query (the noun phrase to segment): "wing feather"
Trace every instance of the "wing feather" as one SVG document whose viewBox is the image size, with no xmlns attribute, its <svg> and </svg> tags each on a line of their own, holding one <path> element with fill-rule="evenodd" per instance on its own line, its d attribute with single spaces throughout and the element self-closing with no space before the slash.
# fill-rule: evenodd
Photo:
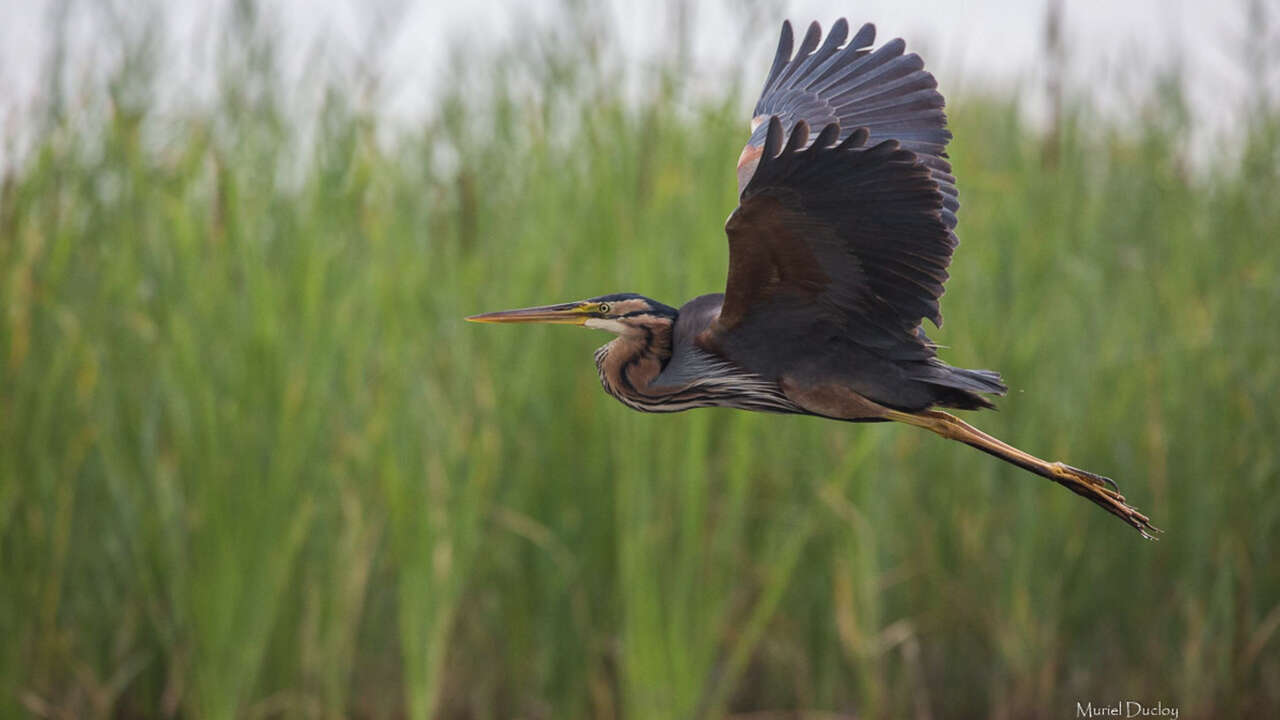
<svg viewBox="0 0 1280 720">
<path fill-rule="evenodd" d="M 757 348 L 742 354 L 773 359 L 752 371 L 782 373 L 796 363 L 812 363 L 827 350 L 856 346 L 886 358 L 933 359 L 936 350 L 918 329 L 923 317 L 941 325 L 940 302 L 955 241 L 945 217 L 945 200 L 931 167 L 895 139 L 868 145 L 870 133 L 862 127 L 846 135 L 835 122 L 824 127 L 811 144 L 808 126 L 802 119 L 787 133 L 775 115 L 767 123 L 759 163 L 726 227 L 730 245 L 730 269 L 721 313 L 704 338 L 708 346 L 732 352 L 747 338 L 772 337 L 780 341 L 763 353 Z M 834 363 L 847 354 L 831 351 Z"/>
<path fill-rule="evenodd" d="M 936 90 L 937 83 L 917 54 L 905 54 L 905 42 L 895 38 L 874 51 L 875 26 L 867 22 L 849 39 L 849 23 L 843 18 L 835 22 L 819 48 L 822 32 L 818 23 L 811 23 L 797 48 L 790 22 L 784 22 L 772 65 L 753 114 L 752 134 L 742 153 L 738 167 L 739 193 L 745 190 L 760 156 L 767 129 L 762 120 L 777 115 L 786 129 L 802 120 L 811 128 L 824 128 L 834 122 L 840 126 L 843 139 L 858 128 L 867 128 L 871 146 L 888 139 L 897 140 L 903 148 L 915 152 L 932 172 L 944 199 L 945 221 L 954 228 L 958 202 L 955 181 L 944 151 L 951 136 L 946 127 L 943 97 Z"/>
<path fill-rule="evenodd" d="M 940 403 L 960 407 L 987 407 L 988 401 L 970 393 L 1004 391 L 995 373 L 955 369 L 942 363 L 920 324 L 925 318 L 941 326 L 940 302 L 956 240 L 958 193 L 945 150 L 949 139 L 942 95 L 919 55 L 907 54 L 904 41 L 895 39 L 874 50 L 875 27 L 865 23 L 849 38 L 849 24 L 841 18 L 823 40 L 819 24 L 812 23 L 796 48 L 791 23 L 784 23 L 776 54 L 752 118 L 752 132 L 738 162 L 739 206 L 725 223 L 730 247 L 730 270 L 718 316 L 696 337 L 699 347 L 765 377 L 837 382 L 864 396 L 893 407 L 918 408 Z"/>
</svg>

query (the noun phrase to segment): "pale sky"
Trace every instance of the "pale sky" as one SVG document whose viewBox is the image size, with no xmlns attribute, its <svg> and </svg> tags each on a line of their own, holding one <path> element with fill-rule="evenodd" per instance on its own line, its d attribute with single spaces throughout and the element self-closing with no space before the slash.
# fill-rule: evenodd
<svg viewBox="0 0 1280 720">
<path fill-rule="evenodd" d="M 692 50 L 703 84 L 736 72 L 754 89 L 767 70 L 781 20 L 786 17 L 802 27 L 814 18 L 826 26 L 843 14 L 855 25 L 869 20 L 878 26 L 877 44 L 901 35 L 939 79 L 943 94 L 952 98 L 972 87 L 1019 85 L 1028 89 L 1029 112 L 1036 114 L 1047 0 L 843 0 L 710 0 L 691 4 Z M 1222 108 L 1232 106 L 1258 82 L 1267 82 L 1275 93 L 1280 80 L 1277 68 L 1266 68 L 1262 79 L 1244 68 L 1236 48 L 1246 29 L 1246 0 L 1215 2 L 1180 0 L 1063 0 L 1071 86 L 1095 86 L 1104 103 L 1124 108 L 1126 79 L 1143 88 L 1154 70 L 1180 61 L 1193 108 L 1213 126 L 1223 127 Z M 340 48 L 359 49 L 368 35 L 380 38 L 377 53 L 393 88 L 386 113 L 410 120 L 429 106 L 451 42 L 490 47 L 517 40 L 530 24 L 557 18 L 561 0 L 467 0 L 463 2 L 396 0 L 263 0 L 262 7 L 278 15 L 288 30 L 282 44 L 287 66 L 301 67 L 308 62 L 307 50 L 321 36 Z M 47 60 L 50 10 L 65 0 L 0 0 L 0 138 L 12 131 L 37 92 L 41 65 Z M 612 19 L 628 62 L 651 63 L 657 54 L 669 51 L 672 2 L 611 0 L 591 5 Z M 178 37 L 194 37 L 228 4 L 219 0 L 171 0 L 167 5 Z M 67 34 L 73 55 L 113 32 L 92 1 L 70 0 L 81 9 Z M 1262 0 L 1274 23 L 1280 22 L 1280 0 Z M 377 17 L 396 18 L 380 32 L 371 33 Z M 192 64 L 191 52 L 175 57 L 174 68 Z M 746 7 L 753 7 L 759 18 L 747 20 Z M 1280 28 L 1272 27 L 1273 42 L 1280 43 Z"/>
</svg>

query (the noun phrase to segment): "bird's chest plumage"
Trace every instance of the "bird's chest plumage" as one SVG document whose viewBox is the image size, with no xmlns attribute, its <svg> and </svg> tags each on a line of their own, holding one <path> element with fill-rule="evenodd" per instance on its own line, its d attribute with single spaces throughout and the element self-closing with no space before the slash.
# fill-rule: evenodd
<svg viewBox="0 0 1280 720">
<path fill-rule="evenodd" d="M 641 346 L 628 345 L 625 339 L 619 339 L 597 351 L 596 362 L 605 391 L 630 408 L 645 412 L 668 413 L 706 407 L 725 407 L 774 412 L 795 412 L 799 409 L 788 401 L 775 383 L 739 370 L 708 356 L 697 359 L 678 355 L 669 359 L 651 352 Z M 690 379 L 680 380 L 663 373 L 664 364 L 696 364 Z"/>
</svg>

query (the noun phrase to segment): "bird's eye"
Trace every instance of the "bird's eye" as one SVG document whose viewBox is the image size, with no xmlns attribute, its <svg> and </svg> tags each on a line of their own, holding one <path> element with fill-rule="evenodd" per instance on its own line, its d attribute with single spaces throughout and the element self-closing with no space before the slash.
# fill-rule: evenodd
<svg viewBox="0 0 1280 720">
<path fill-rule="evenodd" d="M 598 306 L 598 312 L 603 314 L 607 314 L 610 309 L 609 303 L 600 303 Z"/>
</svg>

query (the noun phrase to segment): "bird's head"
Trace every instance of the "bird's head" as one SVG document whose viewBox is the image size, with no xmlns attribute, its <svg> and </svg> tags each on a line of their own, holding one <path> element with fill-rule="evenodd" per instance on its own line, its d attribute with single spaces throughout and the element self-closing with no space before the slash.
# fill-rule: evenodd
<svg viewBox="0 0 1280 720">
<path fill-rule="evenodd" d="M 467 317 L 467 321 L 490 323 L 542 323 L 579 325 L 595 329 L 607 330 L 621 336 L 644 332 L 657 327 L 670 327 L 678 314 L 675 309 L 641 295 L 630 293 L 618 293 L 568 303 L 486 313 Z"/>
</svg>

